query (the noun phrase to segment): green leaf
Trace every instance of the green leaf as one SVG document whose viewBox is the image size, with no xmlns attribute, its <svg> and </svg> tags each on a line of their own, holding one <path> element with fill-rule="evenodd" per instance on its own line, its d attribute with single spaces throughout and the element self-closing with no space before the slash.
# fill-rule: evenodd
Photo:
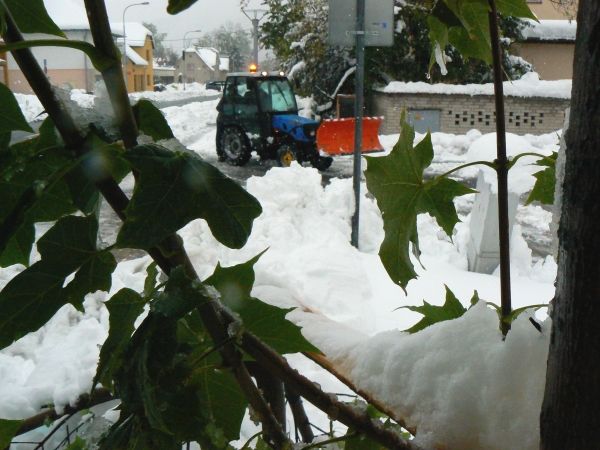
<svg viewBox="0 0 600 450">
<path fill-rule="evenodd" d="M 0 83 L 0 133 L 4 133 L 19 130 L 33 132 L 22 113 L 17 101 L 12 93 L 6 85 Z"/>
<path fill-rule="evenodd" d="M 531 310 L 537 311 L 538 310 L 545 307 L 548 307 L 548 304 L 536 304 L 524 306 L 516 309 L 512 310 L 510 314 L 503 319 L 502 316 L 502 310 L 500 306 L 494 303 L 490 302 L 486 302 L 486 304 L 496 310 L 500 322 L 504 321 L 506 324 L 510 324 L 520 315 L 524 312 Z"/>
<path fill-rule="evenodd" d="M 308 352 L 317 352 L 318 350 L 303 337 L 298 326 L 285 319 L 286 314 L 294 308 L 284 309 L 269 305 L 251 296 L 251 291 L 255 280 L 254 265 L 261 255 L 259 255 L 243 264 L 224 268 L 218 264 L 213 274 L 204 283 L 215 287 L 221 295 L 221 302 L 240 316 L 244 328 L 257 336 L 264 342 L 271 346 L 281 354 L 307 351 Z"/>
<path fill-rule="evenodd" d="M 66 276 L 72 273 L 79 267 L 93 258 L 96 254 L 96 243 L 98 228 L 98 221 L 96 217 L 92 216 L 85 217 L 75 216 L 67 216 L 58 221 L 50 230 L 39 239 L 37 247 L 43 261 L 54 266 L 55 272 Z"/>
<path fill-rule="evenodd" d="M 90 214 L 99 208 L 100 195 L 95 183 L 100 180 L 110 176 L 118 183 L 131 171 L 129 164 L 123 157 L 124 151 L 119 145 L 106 143 L 93 133 L 88 138 L 88 146 L 92 149 L 80 157 L 77 165 L 67 174 L 66 179 L 70 194 L 75 205 L 86 214 Z"/>
<path fill-rule="evenodd" d="M 78 270 L 74 278 L 63 290 L 66 301 L 79 310 L 83 312 L 83 301 L 86 294 L 98 291 L 109 292 L 112 284 L 112 275 L 117 265 L 115 258 L 109 251 L 98 251 L 91 254 Z"/>
<path fill-rule="evenodd" d="M 201 218 L 206 220 L 215 238 L 228 247 L 239 248 L 244 245 L 250 234 L 253 221 L 262 211 L 259 202 L 235 182 L 195 155 L 187 152 L 171 152 L 157 145 L 137 146 L 125 155 L 139 174 L 131 201 L 126 211 L 126 219 L 118 235 L 117 244 L 122 247 L 147 249 L 156 245 L 194 219 Z"/>
<path fill-rule="evenodd" d="M 173 15 L 177 14 L 193 5 L 197 0 L 169 0 L 167 8 L 168 13 Z"/>
<path fill-rule="evenodd" d="M 379 254 L 385 268 L 392 280 L 404 289 L 410 280 L 417 277 L 409 253 L 410 243 L 413 247 L 413 252 L 417 258 L 420 254 L 417 231 L 417 214 L 428 213 L 433 216 L 447 235 L 451 237 L 453 228 L 459 220 L 453 202 L 455 197 L 471 193 L 476 191 L 458 182 L 444 177 L 423 180 L 423 172 L 430 164 L 433 158 L 433 149 L 429 133 L 413 150 L 414 130 L 403 118 L 400 138 L 390 155 L 383 157 L 366 157 L 368 165 L 365 175 L 368 189 L 375 197 L 383 216 L 385 235 Z"/>
<path fill-rule="evenodd" d="M 527 1 L 525 0 L 496 0 L 497 9 L 499 13 L 505 16 L 511 16 L 521 18 L 527 18 L 532 19 L 537 21 L 538 19 L 528 6 Z"/>
<path fill-rule="evenodd" d="M 21 264 L 25 266 L 29 266 L 30 257 L 33 244 L 35 237 L 35 230 L 33 224 L 30 222 L 24 222 L 17 230 L 8 241 L 6 247 L 3 249 L 0 248 L 0 267 L 8 267 L 15 264 Z"/>
<path fill-rule="evenodd" d="M 127 288 L 123 288 L 111 297 L 105 304 L 109 312 L 109 331 L 108 336 L 101 348 L 98 366 L 93 385 L 94 387 L 99 380 L 105 387 L 112 387 L 112 377 L 117 368 L 123 364 L 122 357 L 133 333 L 135 320 L 142 312 L 146 301 L 136 292 Z"/>
<path fill-rule="evenodd" d="M 9 447 L 12 440 L 20 428 L 24 420 L 12 420 L 0 419 L 0 448 L 4 449 Z"/>
<path fill-rule="evenodd" d="M 364 435 L 354 435 L 354 432 L 350 431 L 347 432 L 348 437 L 345 441 L 344 450 L 387 450 L 383 447 L 376 442 L 369 438 Z"/>
<path fill-rule="evenodd" d="M 158 268 L 156 262 L 152 262 L 146 269 L 147 275 L 144 284 L 144 297 L 150 297 L 154 291 L 157 281 L 158 273 L 159 275 Z"/>
<path fill-rule="evenodd" d="M 40 260 L 24 271 L 20 273 L 9 282 L 0 293 L 0 348 L 1 349 L 27 334 L 40 328 L 64 305 L 64 300 L 60 294 L 65 277 L 61 274 L 57 274 L 53 265 Z"/>
<path fill-rule="evenodd" d="M 21 32 L 26 33 L 38 33 L 47 34 L 65 37 L 64 33 L 60 29 L 53 21 L 47 13 L 43 0 L 5 0 L 6 5 L 15 21 Z"/>
<path fill-rule="evenodd" d="M 554 203 L 554 197 L 556 174 L 555 168 L 558 155 L 556 151 L 552 155 L 541 159 L 536 162 L 537 165 L 545 167 L 547 168 L 534 174 L 536 181 L 533 189 L 527 199 L 525 204 L 527 205 L 534 201 L 538 201 L 541 203 L 550 205 Z"/>
<path fill-rule="evenodd" d="M 111 281 L 110 275 L 116 264 L 113 257 L 106 252 L 98 252 L 95 247 L 98 224 L 95 216 L 83 217 L 68 216 L 58 221 L 37 243 L 42 259 L 13 278 L 0 293 L 0 348 L 3 348 L 28 333 L 36 330 L 46 323 L 63 305 L 70 303 L 79 308 L 85 294 L 100 289 L 109 290 Z M 66 277 L 76 271 L 73 281 L 63 288 Z"/>
<path fill-rule="evenodd" d="M 151 137 L 156 141 L 163 139 L 170 139 L 174 138 L 173 133 L 165 118 L 159 109 L 148 100 L 140 99 L 133 107 L 135 117 L 138 127 L 142 132 Z"/>
<path fill-rule="evenodd" d="M 201 366 L 195 369 L 194 381 L 199 389 L 203 409 L 209 413 L 210 419 L 222 430 L 227 441 L 237 440 L 240 436 L 240 430 L 243 419 L 248 403 L 245 396 L 233 376 L 227 371 L 217 368 L 207 357 Z"/>
<path fill-rule="evenodd" d="M 446 298 L 445 303 L 441 306 L 432 305 L 425 301 L 424 301 L 422 306 L 406 306 L 401 309 L 408 309 L 414 312 L 421 313 L 424 317 L 416 324 L 405 331 L 411 334 L 420 331 L 433 324 L 436 323 L 457 318 L 463 315 L 467 311 L 449 288 L 445 285 L 446 293 Z"/>
</svg>

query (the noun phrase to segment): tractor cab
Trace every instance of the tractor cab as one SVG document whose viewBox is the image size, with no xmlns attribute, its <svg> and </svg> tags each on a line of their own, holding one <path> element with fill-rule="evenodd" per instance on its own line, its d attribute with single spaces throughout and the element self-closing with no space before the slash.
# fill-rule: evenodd
<svg viewBox="0 0 600 450">
<path fill-rule="evenodd" d="M 319 122 L 299 116 L 294 92 L 288 79 L 280 73 L 245 73 L 231 73 L 226 80 L 222 98 L 217 107 L 218 112 L 216 145 L 219 159 L 235 165 L 245 165 L 254 150 L 263 159 L 276 159 L 281 166 L 288 166 L 294 159 L 300 162 L 307 161 L 322 171 L 330 166 L 332 159 L 320 156 L 316 146 L 316 133 Z"/>
</svg>

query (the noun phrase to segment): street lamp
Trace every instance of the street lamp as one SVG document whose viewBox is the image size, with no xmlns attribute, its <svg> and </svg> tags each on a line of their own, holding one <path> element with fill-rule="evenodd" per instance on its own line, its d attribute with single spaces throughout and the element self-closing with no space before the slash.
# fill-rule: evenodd
<svg viewBox="0 0 600 450">
<path fill-rule="evenodd" d="M 146 2 L 142 2 L 131 4 L 125 7 L 123 11 L 122 23 L 123 27 L 123 67 L 125 78 L 126 86 L 127 84 L 127 58 L 126 53 L 127 49 L 126 40 L 126 31 L 125 16 L 127 9 L 133 6 L 144 5 L 149 5 L 149 1 L 144 1 Z"/>
<path fill-rule="evenodd" d="M 186 38 L 188 34 L 193 33 L 199 33 L 202 31 L 198 29 L 199 30 L 191 30 L 184 33 L 183 42 L 183 50 L 182 54 L 184 65 L 183 85 L 183 89 L 186 90 L 187 65 L 186 54 L 187 45 L 186 44 Z"/>
<path fill-rule="evenodd" d="M 254 64 L 258 65 L 258 59 L 259 43 L 258 39 L 259 35 L 258 26 L 259 28 L 259 22 L 268 14 L 268 10 L 254 9 L 246 9 L 242 6 L 241 10 L 246 17 L 251 21 L 253 28 L 252 37 L 253 35 L 253 54 Z"/>
</svg>

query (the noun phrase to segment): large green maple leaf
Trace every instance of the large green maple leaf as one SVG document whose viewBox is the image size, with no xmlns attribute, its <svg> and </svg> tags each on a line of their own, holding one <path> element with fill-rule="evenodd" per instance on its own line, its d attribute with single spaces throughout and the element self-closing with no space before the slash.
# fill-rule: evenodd
<svg viewBox="0 0 600 450">
<path fill-rule="evenodd" d="M 384 157 L 367 157 L 368 166 L 365 172 L 368 190 L 375 196 L 383 217 L 385 236 L 379 252 L 383 264 L 391 279 L 405 289 L 409 281 L 417 276 L 410 258 L 409 249 L 411 242 L 414 255 L 418 257 L 420 253 L 417 232 L 417 214 L 428 213 L 433 216 L 448 236 L 452 235 L 453 228 L 459 220 L 453 202 L 455 197 L 475 192 L 474 190 L 454 180 L 443 177 L 423 180 L 424 169 L 429 166 L 433 158 L 433 148 L 429 134 L 413 149 L 414 129 L 403 118 L 400 138 L 391 153 Z"/>
</svg>

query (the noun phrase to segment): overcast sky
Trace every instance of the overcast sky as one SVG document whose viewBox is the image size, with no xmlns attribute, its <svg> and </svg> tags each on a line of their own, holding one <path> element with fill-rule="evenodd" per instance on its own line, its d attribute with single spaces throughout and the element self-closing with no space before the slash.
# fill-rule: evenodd
<svg viewBox="0 0 600 450">
<path fill-rule="evenodd" d="M 250 31 L 251 23 L 242 13 L 240 9 L 240 0 L 199 0 L 190 8 L 172 17 L 166 12 L 167 0 L 148 0 L 150 5 L 133 6 L 126 11 L 125 21 L 151 22 L 155 24 L 160 32 L 168 33 L 166 44 L 179 51 L 182 47 L 182 40 L 185 32 L 199 29 L 203 32 L 209 32 L 228 22 L 238 23 Z M 111 21 L 121 22 L 124 8 L 129 5 L 144 0 L 105 0 Z M 249 8 L 262 8 L 260 0 L 250 0 Z M 194 36 L 189 34 L 188 39 Z"/>
</svg>

